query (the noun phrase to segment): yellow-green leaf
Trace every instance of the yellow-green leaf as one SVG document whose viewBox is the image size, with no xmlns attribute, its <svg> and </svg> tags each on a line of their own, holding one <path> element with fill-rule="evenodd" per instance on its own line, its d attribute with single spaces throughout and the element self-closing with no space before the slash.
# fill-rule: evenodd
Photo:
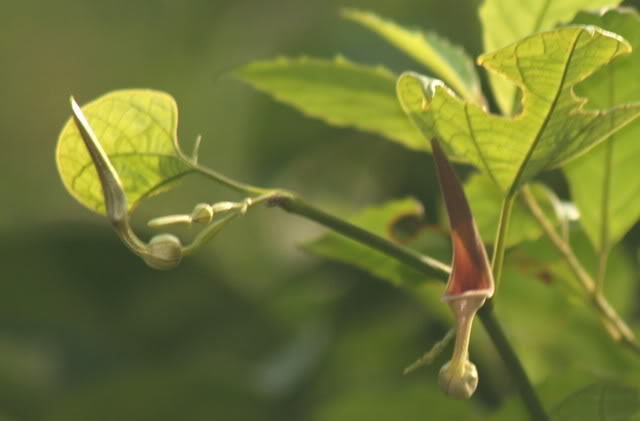
<svg viewBox="0 0 640 421">
<path fill-rule="evenodd" d="M 332 125 L 342 127 L 353 127 L 378 134 L 412 149 L 421 150 L 428 150 L 427 145 L 420 134 L 403 113 L 398 103 L 395 93 L 396 76 L 382 67 L 373 68 L 352 63 L 343 58 L 328 60 L 303 57 L 296 59 L 283 58 L 252 63 L 236 71 L 236 76 L 259 90 L 270 94 L 277 100 L 294 107 L 312 117 L 318 118 Z"/>
<path fill-rule="evenodd" d="M 592 10 L 619 4 L 621 0 L 530 0 L 524 1 L 502 0 L 484 0 L 479 12 L 483 30 L 483 43 L 485 52 L 490 52 L 506 46 L 536 32 L 549 30 L 558 24 L 564 22 L 569 22 L 579 10 L 587 9 Z M 514 108 L 516 96 L 516 85 L 495 74 L 489 74 L 489 79 L 491 83 L 496 100 L 505 115 L 511 115 Z"/>
<path fill-rule="evenodd" d="M 564 170 L 568 180 L 572 198 L 580 211 L 582 225 L 590 240 L 597 250 L 608 249 L 622 238 L 640 218 L 640 180 L 637 176 L 640 157 L 640 121 L 635 121 L 617 133 L 609 140 L 566 166 Z M 640 17 L 637 12 L 628 9 L 622 10 L 613 9 L 603 14 L 581 13 L 576 18 L 576 22 L 592 24 L 623 35 L 630 43 L 634 49 L 631 55 L 622 57 L 604 68 L 583 83 L 577 86 L 577 92 L 581 95 L 590 98 L 589 106 L 607 109 L 620 102 L 640 103 L 640 86 L 638 79 L 640 64 Z"/>
<path fill-rule="evenodd" d="M 640 116 L 640 105 L 621 105 L 598 111 L 583 110 L 585 99 L 576 98 L 573 87 L 619 55 L 630 52 L 630 45 L 620 37 L 595 27 L 574 26 L 533 35 L 500 50 L 480 57 L 479 62 L 488 69 L 506 76 L 523 89 L 523 112 L 514 118 L 506 118 L 491 114 L 476 105 L 464 102 L 439 81 L 422 77 L 414 73 L 406 73 L 400 77 L 397 87 L 398 95 L 405 111 L 429 139 L 436 134 L 444 143 L 450 155 L 462 157 L 489 175 L 503 192 L 512 193 L 543 170 L 558 166 L 580 155 L 635 119 Z"/>
<path fill-rule="evenodd" d="M 83 112 L 119 176 L 122 182 L 130 209 L 134 208 L 141 199 L 168 188 L 170 184 L 189 172 L 189 167 L 177 154 L 177 107 L 173 98 L 165 93 L 149 90 L 122 90 L 109 93 L 82 107 Z M 94 211 L 105 214 L 105 206 L 101 184 L 92 161 L 85 147 L 79 132 L 71 117 L 66 123 L 58 139 L 56 154 L 57 166 L 65 187 L 81 204 Z"/>
</svg>

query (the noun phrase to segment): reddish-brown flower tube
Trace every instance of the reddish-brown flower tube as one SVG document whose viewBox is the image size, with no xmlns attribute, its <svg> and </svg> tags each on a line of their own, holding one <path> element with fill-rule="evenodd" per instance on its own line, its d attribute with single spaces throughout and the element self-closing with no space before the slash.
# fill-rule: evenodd
<svg viewBox="0 0 640 421">
<path fill-rule="evenodd" d="M 468 349 L 473 319 L 477 311 L 494 292 L 494 285 L 492 273 L 484 246 L 481 240 L 462 187 L 451 165 L 436 139 L 432 139 L 431 143 L 439 181 L 450 221 L 453 255 L 452 271 L 442 300 L 448 303 L 454 314 L 456 326 L 456 340 L 452 359 L 441 368 L 439 379 L 440 387 L 451 396 L 459 398 L 469 398 L 477 388 L 478 377 L 475 365 L 468 360 Z"/>
</svg>

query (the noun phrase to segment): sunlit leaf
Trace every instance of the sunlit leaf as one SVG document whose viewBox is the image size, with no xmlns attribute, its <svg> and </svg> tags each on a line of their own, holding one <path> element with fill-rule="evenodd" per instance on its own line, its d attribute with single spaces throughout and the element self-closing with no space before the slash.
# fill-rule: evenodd
<svg viewBox="0 0 640 421">
<path fill-rule="evenodd" d="M 188 166 L 177 156 L 175 147 L 177 122 L 177 107 L 172 97 L 162 92 L 147 90 L 124 90 L 109 93 L 82 107 L 82 109 L 102 146 L 109 157 L 122 182 L 130 209 L 136 206 L 141 199 L 168 188 L 171 184 L 189 171 Z M 105 208 L 102 188 L 96 170 L 73 120 L 69 118 L 59 137 L 56 152 L 57 166 L 66 188 L 80 203 L 92 210 L 104 214 Z"/>
<path fill-rule="evenodd" d="M 438 136 L 446 146 L 450 155 L 464 157 L 491 177 L 503 192 L 512 193 L 543 170 L 558 166 L 580 155 L 635 119 L 640 115 L 640 105 L 617 106 L 603 111 L 588 111 L 581 109 L 585 101 L 575 97 L 573 86 L 617 56 L 631 51 L 629 45 L 620 37 L 594 27 L 569 27 L 534 35 L 498 51 L 480 57 L 479 62 L 487 68 L 505 75 L 524 89 L 524 109 L 517 118 L 509 119 L 490 114 L 476 105 L 465 103 L 439 81 L 422 77 L 414 73 L 405 73 L 399 79 L 397 89 L 403 107 L 427 138 Z"/>
<path fill-rule="evenodd" d="M 508 0 L 484 0 L 480 8 L 479 13 L 483 31 L 483 44 L 485 52 L 491 52 L 523 38 L 534 33 L 551 29 L 559 23 L 569 22 L 579 10 L 588 9 L 593 10 L 619 4 L 621 0 L 564 0 L 560 1 L 538 0 L 529 0 L 523 2 Z M 496 74 L 488 74 L 498 104 L 505 115 L 511 115 L 515 105 L 516 85 Z"/>
<path fill-rule="evenodd" d="M 389 42 L 422 64 L 450 86 L 460 95 L 468 101 L 478 104 L 485 104 L 481 89 L 480 82 L 472 60 L 461 47 L 455 46 L 445 39 L 433 32 L 426 33 L 417 29 L 411 30 L 403 27 L 391 21 L 386 20 L 370 12 L 353 9 L 347 9 L 342 13 L 345 17 L 358 23 L 377 33 Z"/>
<path fill-rule="evenodd" d="M 618 242 L 640 217 L 640 180 L 637 176 L 638 164 L 640 157 L 640 122 L 636 121 L 617 133 L 609 140 L 568 165 L 565 169 L 572 197 L 580 211 L 582 225 L 592 243 L 598 250 L 605 249 Z M 589 107 L 604 109 L 609 108 L 620 102 L 640 102 L 640 85 L 637 81 L 640 67 L 640 18 L 636 12 L 627 9 L 623 11 L 611 10 L 602 15 L 598 14 L 582 13 L 576 17 L 576 23 L 593 24 L 622 35 L 630 43 L 634 50 L 631 55 L 620 58 L 602 69 L 576 88 L 577 93 L 590 99 Z"/>
<path fill-rule="evenodd" d="M 259 90 L 271 95 L 277 100 L 292 106 L 312 117 L 318 118 L 334 126 L 352 127 L 378 134 L 412 149 L 427 150 L 427 146 L 419 132 L 407 119 L 400 108 L 395 93 L 395 84 L 396 76 L 381 67 L 373 68 L 352 63 L 343 58 L 332 60 L 309 58 L 281 58 L 273 60 L 254 62 L 236 72 L 236 76 Z"/>
<path fill-rule="evenodd" d="M 428 280 L 423 273 L 377 250 L 335 233 L 329 233 L 316 240 L 304 245 L 305 249 L 318 255 L 353 265 L 370 273 L 382 279 L 390 281 L 396 285 L 410 286 L 422 283 Z M 353 217 L 350 221 L 357 225 L 384 237 L 391 238 L 391 230 L 395 221 L 405 216 L 412 215 L 422 215 L 422 207 L 415 199 L 404 199 L 387 203 L 379 207 L 372 207 Z"/>
<path fill-rule="evenodd" d="M 573 394 L 551 411 L 554 420 L 565 420 L 574 419 L 584 421 L 619 420 L 629 420 L 640 415 L 640 387 L 636 386 L 606 382 L 602 382 L 587 386 Z"/>
<path fill-rule="evenodd" d="M 491 244 L 495 241 L 503 198 L 503 194 L 496 185 L 487 175 L 480 173 L 475 173 L 464 184 L 465 193 L 470 203 L 475 220 L 483 242 Z M 542 230 L 525 205 L 517 200 L 512 209 L 510 228 L 507 235 L 506 246 L 510 247 L 526 240 L 535 240 L 543 234 Z M 532 192 L 543 208 L 547 216 L 554 219 L 554 211 L 549 190 L 540 184 L 531 185 Z"/>
</svg>

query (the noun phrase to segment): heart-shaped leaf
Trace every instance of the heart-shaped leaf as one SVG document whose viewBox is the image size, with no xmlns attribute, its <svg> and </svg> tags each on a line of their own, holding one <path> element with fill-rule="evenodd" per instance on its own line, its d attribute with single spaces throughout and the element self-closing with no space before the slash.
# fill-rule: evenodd
<svg viewBox="0 0 640 421">
<path fill-rule="evenodd" d="M 571 20 L 578 11 L 584 9 L 593 10 L 619 4 L 621 0 L 564 0 L 560 1 L 538 0 L 528 0 L 524 2 L 509 0 L 484 0 L 479 12 L 483 30 L 483 44 L 485 52 L 492 52 L 519 40 L 533 33 L 550 30 L 559 23 L 565 23 Z M 516 86 L 496 74 L 489 74 L 489 78 L 497 102 L 505 115 L 511 115 L 516 101 Z"/>
<path fill-rule="evenodd" d="M 640 217 L 640 180 L 637 176 L 637 169 L 640 158 L 640 121 L 636 121 L 614 135 L 610 140 L 595 148 L 565 167 L 567 177 L 572 197 L 580 211 L 582 225 L 590 240 L 597 250 L 606 250 L 619 241 Z M 589 98 L 591 107 L 608 108 L 614 106 L 616 102 L 640 102 L 640 86 L 637 82 L 640 63 L 640 18 L 636 11 L 627 10 L 611 10 L 603 14 L 581 13 L 576 18 L 576 22 L 594 24 L 622 35 L 629 41 L 634 50 L 631 55 L 624 57 L 605 67 L 577 87 L 577 92 Z"/>
<path fill-rule="evenodd" d="M 635 119 L 640 115 L 640 105 L 617 106 L 603 111 L 587 111 L 582 108 L 586 100 L 577 98 L 573 90 L 573 86 L 619 55 L 630 52 L 630 45 L 620 37 L 595 27 L 574 26 L 533 35 L 498 51 L 478 58 L 480 64 L 507 77 L 523 89 L 523 111 L 513 119 L 490 114 L 480 107 L 461 100 L 441 82 L 412 73 L 402 74 L 397 85 L 397 93 L 404 109 L 428 139 L 437 135 L 446 146 L 450 155 L 463 157 L 489 175 L 500 188 L 511 196 L 521 186 L 543 170 L 558 166 L 580 155 Z"/>
<path fill-rule="evenodd" d="M 173 98 L 169 95 L 161 92 L 149 90 L 123 90 L 109 93 L 82 107 L 89 123 L 119 176 L 123 184 L 130 210 L 143 198 L 169 188 L 171 184 L 189 172 L 191 168 L 177 155 L 177 107 Z M 81 204 L 94 211 L 105 214 L 105 205 L 102 187 L 93 163 L 88 153 L 78 130 L 72 119 L 68 119 L 59 137 L 56 152 L 57 165 L 65 187 Z"/>
</svg>

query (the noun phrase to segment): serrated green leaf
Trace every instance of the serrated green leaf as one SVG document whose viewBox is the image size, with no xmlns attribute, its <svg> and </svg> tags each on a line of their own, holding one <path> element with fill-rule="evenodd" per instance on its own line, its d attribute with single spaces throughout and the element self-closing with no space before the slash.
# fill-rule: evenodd
<svg viewBox="0 0 640 421">
<path fill-rule="evenodd" d="M 578 419 L 582 421 L 592 421 L 613 420 L 626 421 L 640 414 L 640 388 L 636 386 L 606 382 L 602 382 L 587 386 L 571 395 L 564 401 L 551 411 L 553 420 L 563 420 Z"/>
<path fill-rule="evenodd" d="M 254 62 L 242 68 L 235 73 L 237 77 L 259 90 L 271 95 L 277 100 L 294 107 L 312 117 L 318 118 L 334 126 L 351 127 L 378 134 L 412 149 L 427 150 L 427 145 L 416 128 L 409 122 L 399 106 L 395 93 L 395 84 L 396 76 L 381 67 L 374 68 L 355 64 L 341 58 L 330 60 L 310 58 L 301 58 L 295 59 L 281 58 L 273 60 Z"/>
<path fill-rule="evenodd" d="M 483 44 L 485 52 L 491 52 L 508 45 L 534 33 L 551 29 L 559 23 L 570 21 L 579 10 L 588 9 L 593 10 L 619 4 L 621 0 L 564 0 L 560 1 L 538 0 L 529 0 L 522 2 L 507 0 L 485 0 L 480 8 L 479 13 L 483 31 Z M 516 85 L 495 74 L 489 74 L 489 79 L 491 83 L 496 100 L 505 115 L 511 115 L 514 109 L 516 96 Z"/>
<path fill-rule="evenodd" d="M 170 184 L 189 172 L 189 167 L 178 156 L 176 152 L 177 107 L 172 97 L 165 93 L 149 90 L 123 90 L 109 93 L 82 107 L 87 119 L 121 179 L 130 209 L 134 208 L 141 199 L 168 188 Z M 72 119 L 68 119 L 59 137 L 56 150 L 56 159 L 59 172 L 66 188 L 81 204 L 94 211 L 105 214 L 105 206 L 101 184 L 92 161 L 85 147 L 80 134 Z"/>
<path fill-rule="evenodd" d="M 471 206 L 475 221 L 483 241 L 488 244 L 493 244 L 498 226 L 503 198 L 503 194 L 489 177 L 481 173 L 474 173 L 464 184 L 465 193 Z M 527 240 L 535 240 L 544 233 L 525 205 L 518 201 L 514 205 L 512 209 L 510 228 L 507 235 L 506 246 L 510 247 Z M 545 212 L 551 219 L 555 219 L 553 206 L 550 195 L 554 194 L 541 184 L 533 184 L 530 189 Z"/>
<path fill-rule="evenodd" d="M 413 286 L 428 281 L 423 273 L 383 253 L 348 238 L 335 233 L 330 233 L 304 245 L 305 250 L 321 256 L 353 265 L 370 273 L 382 279 L 388 280 L 399 286 Z M 414 199 L 405 199 L 389 202 L 379 207 L 371 207 L 349 220 L 355 224 L 379 235 L 390 238 L 390 228 L 393 221 L 402 216 L 411 215 L 422 215 L 422 206 Z"/>
<path fill-rule="evenodd" d="M 373 31 L 432 71 L 467 101 L 481 105 L 485 105 L 485 100 L 482 94 L 480 83 L 473 61 L 461 47 L 455 46 L 445 39 L 433 32 L 424 32 L 420 30 L 410 30 L 388 20 L 383 19 L 371 12 L 354 9 L 347 9 L 343 11 L 343 16 L 362 25 Z"/>
<path fill-rule="evenodd" d="M 640 122 L 636 121 L 615 134 L 611 139 L 566 166 L 564 170 L 568 180 L 572 198 L 580 211 L 582 225 L 591 242 L 597 250 L 607 249 L 620 240 L 640 217 L 640 180 L 637 176 L 637 164 L 640 159 Z M 580 95 L 590 98 L 590 106 L 604 109 L 609 108 L 620 102 L 640 102 L 640 86 L 637 82 L 638 71 L 640 64 L 640 19 L 636 11 L 627 10 L 609 10 L 604 14 L 581 13 L 576 18 L 577 23 L 593 24 L 622 35 L 629 41 L 634 50 L 630 56 L 622 57 L 599 71 L 590 78 L 575 88 Z"/>
<path fill-rule="evenodd" d="M 504 193 L 512 194 L 543 170 L 559 166 L 583 153 L 640 116 L 640 105 L 615 106 L 603 111 L 587 111 L 582 108 L 586 100 L 576 97 L 572 87 L 619 55 L 630 52 L 630 46 L 620 37 L 595 27 L 568 27 L 534 35 L 496 52 L 480 57 L 479 62 L 490 70 L 503 74 L 523 88 L 523 112 L 515 118 L 509 119 L 490 114 L 478 106 L 463 102 L 439 81 L 426 78 L 414 73 L 404 73 L 398 81 L 398 95 L 405 111 L 427 137 L 437 136 L 445 143 L 450 155 L 463 157 L 489 175 Z"/>
</svg>

